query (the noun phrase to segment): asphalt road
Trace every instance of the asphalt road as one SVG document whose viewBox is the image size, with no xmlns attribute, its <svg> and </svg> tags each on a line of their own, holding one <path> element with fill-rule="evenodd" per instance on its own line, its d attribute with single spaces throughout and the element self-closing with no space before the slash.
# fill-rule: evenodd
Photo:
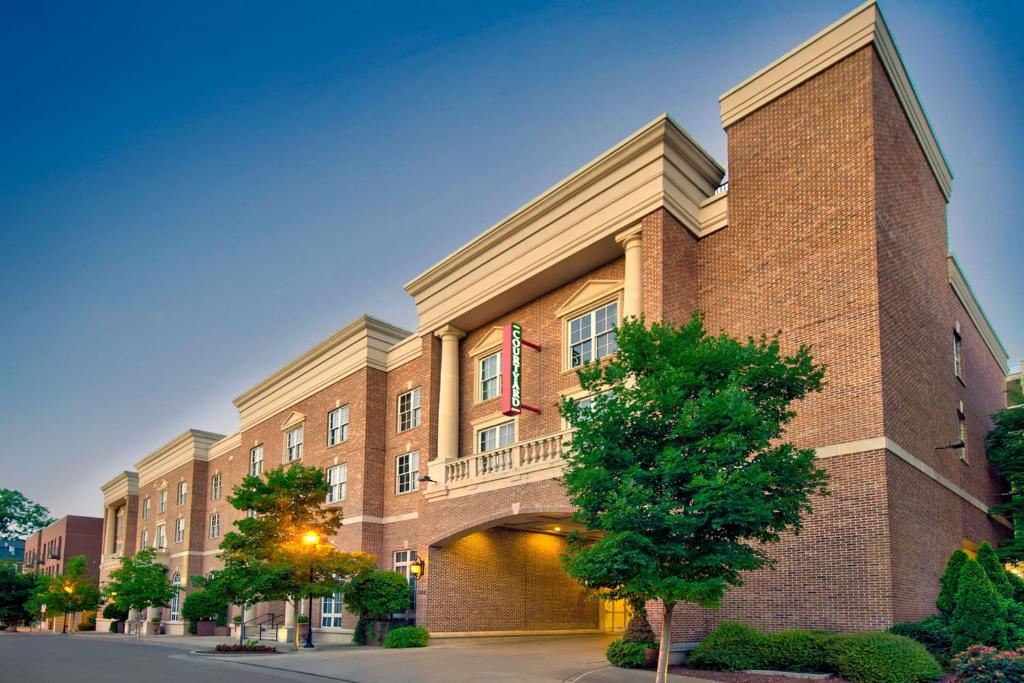
<svg viewBox="0 0 1024 683">
<path fill-rule="evenodd" d="M 204 683 L 208 681 L 220 683 L 276 683 L 292 681 L 325 683 L 322 677 L 266 670 L 243 665 L 196 658 L 181 650 L 133 642 L 129 640 L 119 641 L 90 640 L 53 634 L 16 634 L 0 632 L 0 683 L 109 683 L 113 681 L 143 681 L 147 683 Z"/>
</svg>

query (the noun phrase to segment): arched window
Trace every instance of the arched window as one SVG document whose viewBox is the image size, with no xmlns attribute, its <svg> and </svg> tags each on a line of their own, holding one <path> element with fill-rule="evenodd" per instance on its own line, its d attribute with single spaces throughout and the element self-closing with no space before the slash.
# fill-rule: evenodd
<svg viewBox="0 0 1024 683">
<path fill-rule="evenodd" d="M 174 593 L 170 605 L 170 621 L 180 621 L 180 596 L 181 576 L 180 572 L 175 572 L 172 579 L 172 586 L 174 589 Z"/>
</svg>

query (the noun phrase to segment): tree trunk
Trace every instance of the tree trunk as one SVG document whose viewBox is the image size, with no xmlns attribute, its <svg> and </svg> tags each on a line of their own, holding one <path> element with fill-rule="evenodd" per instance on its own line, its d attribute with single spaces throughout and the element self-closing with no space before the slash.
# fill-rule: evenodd
<svg viewBox="0 0 1024 683">
<path fill-rule="evenodd" d="M 300 623 L 298 619 L 299 615 L 299 602 L 300 598 L 296 598 L 291 601 L 293 605 L 294 619 L 293 631 L 294 633 L 294 646 L 296 650 L 300 650 L 300 639 L 299 635 L 300 629 Z"/>
<path fill-rule="evenodd" d="M 657 671 L 655 683 L 667 683 L 669 653 L 670 655 L 672 617 L 674 608 L 674 602 L 664 602 L 664 614 L 660 639 Z"/>
</svg>

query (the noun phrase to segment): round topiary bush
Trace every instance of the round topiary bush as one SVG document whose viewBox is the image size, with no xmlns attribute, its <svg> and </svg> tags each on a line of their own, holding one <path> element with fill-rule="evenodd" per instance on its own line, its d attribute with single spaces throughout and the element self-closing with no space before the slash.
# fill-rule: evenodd
<svg viewBox="0 0 1024 683">
<path fill-rule="evenodd" d="M 798 672 L 831 672 L 834 667 L 834 649 L 838 636 L 834 634 L 804 630 L 790 630 L 772 634 L 766 634 L 763 649 L 765 653 L 765 662 L 760 666 L 775 670 Z"/>
<path fill-rule="evenodd" d="M 835 644 L 835 657 L 836 672 L 851 683 L 922 683 L 940 678 L 943 673 L 940 666 L 923 645 L 905 637 L 883 632 L 866 632 L 838 637 Z"/>
<path fill-rule="evenodd" d="M 622 668 L 644 668 L 646 661 L 645 650 L 658 647 L 654 642 L 645 643 L 628 641 L 622 639 L 611 641 L 606 650 L 606 657 L 612 665 Z"/>
<path fill-rule="evenodd" d="M 388 648 L 398 648 L 427 647 L 429 639 L 429 633 L 423 627 L 408 626 L 390 630 L 387 634 L 383 643 L 383 647 Z"/>
<path fill-rule="evenodd" d="M 939 615 L 931 615 L 916 622 L 906 622 L 895 624 L 888 631 L 896 635 L 904 636 L 923 644 L 943 668 L 948 668 L 951 654 L 951 647 L 949 626 L 945 618 Z"/>
<path fill-rule="evenodd" d="M 768 639 L 764 634 L 742 623 L 726 621 L 722 623 L 703 639 L 697 647 L 688 657 L 687 664 L 693 668 L 715 670 L 742 670 L 764 668 L 767 659 Z"/>
</svg>

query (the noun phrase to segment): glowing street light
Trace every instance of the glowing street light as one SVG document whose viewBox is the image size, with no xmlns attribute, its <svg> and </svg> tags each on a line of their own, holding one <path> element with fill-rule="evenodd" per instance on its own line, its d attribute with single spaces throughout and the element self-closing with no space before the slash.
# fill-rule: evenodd
<svg viewBox="0 0 1024 683">
<path fill-rule="evenodd" d="M 310 592 L 308 596 L 308 608 L 307 613 L 308 617 L 306 638 L 303 647 L 305 649 L 311 649 L 314 647 L 312 639 L 313 623 L 312 624 L 313 604 L 312 585 L 314 577 L 313 567 L 311 562 L 309 579 L 310 585 Z M 320 539 L 316 531 L 310 530 L 305 533 L 302 539 L 303 543 L 308 546 L 314 546 L 318 544 Z"/>
</svg>

